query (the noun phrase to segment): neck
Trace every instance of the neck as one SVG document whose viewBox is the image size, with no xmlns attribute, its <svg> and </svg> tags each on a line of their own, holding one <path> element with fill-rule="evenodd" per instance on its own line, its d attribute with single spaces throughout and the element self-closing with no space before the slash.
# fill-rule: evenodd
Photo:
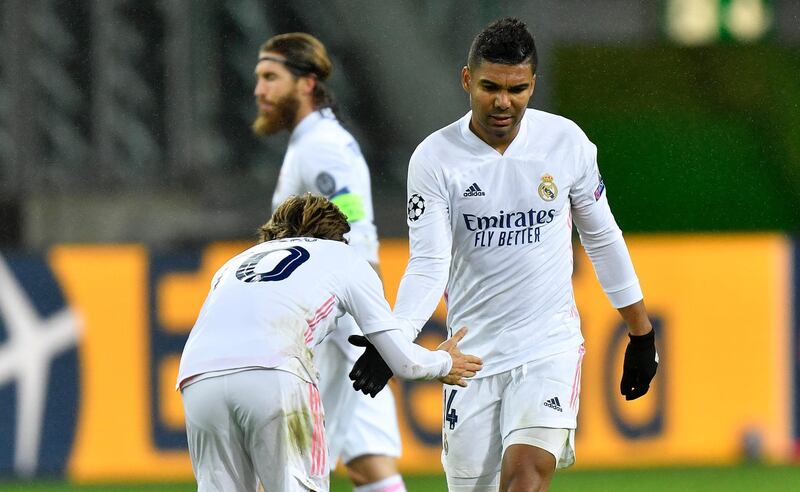
<svg viewBox="0 0 800 492">
<path fill-rule="evenodd" d="M 317 109 L 309 102 L 303 101 L 298 108 L 295 120 L 292 125 L 292 130 L 294 130 L 304 118 Z"/>
</svg>

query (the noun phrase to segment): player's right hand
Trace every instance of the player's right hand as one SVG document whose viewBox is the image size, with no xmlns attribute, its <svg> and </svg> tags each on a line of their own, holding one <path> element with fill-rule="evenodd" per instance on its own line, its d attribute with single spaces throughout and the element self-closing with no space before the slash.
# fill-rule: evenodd
<svg viewBox="0 0 800 492">
<path fill-rule="evenodd" d="M 376 348 L 369 341 L 365 336 L 357 335 L 349 335 L 348 342 L 357 347 L 365 347 L 364 352 L 355 363 L 348 377 L 353 381 L 353 386 L 354 390 L 359 391 L 374 398 L 386 385 L 393 375 L 392 371 L 380 355 Z"/>
<path fill-rule="evenodd" d="M 439 379 L 442 383 L 450 385 L 467 386 L 466 378 L 474 377 L 476 373 L 482 369 L 482 362 L 480 358 L 476 356 L 462 353 L 456 344 L 467 334 L 467 327 L 462 327 L 451 337 L 438 346 L 437 350 L 443 350 L 449 353 L 453 361 L 451 369 L 448 375 Z"/>
</svg>

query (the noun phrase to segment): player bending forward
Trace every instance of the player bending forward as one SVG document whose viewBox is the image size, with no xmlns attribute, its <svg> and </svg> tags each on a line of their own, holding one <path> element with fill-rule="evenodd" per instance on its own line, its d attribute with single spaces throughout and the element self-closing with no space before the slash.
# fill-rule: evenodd
<svg viewBox="0 0 800 492">
<path fill-rule="evenodd" d="M 574 223 L 604 291 L 628 327 L 630 341 L 626 351 L 620 390 L 628 400 L 644 396 L 657 369 L 656 339 L 643 302 L 643 294 L 620 229 L 612 215 L 596 159 L 596 148 L 576 124 L 560 116 L 526 108 L 536 83 L 537 56 L 533 36 L 519 19 L 507 18 L 494 22 L 475 37 L 460 82 L 469 97 L 471 112 L 425 139 L 411 156 L 408 173 L 408 212 L 410 259 L 398 293 L 394 314 L 406 323 L 413 338 L 433 312 L 446 286 L 449 327 L 470 326 L 470 333 L 462 340 L 464 349 L 485 358 L 486 366 L 468 388 L 443 386 L 446 417 L 443 433 L 443 462 L 450 492 L 546 491 L 556 470 L 574 462 L 574 440 L 579 404 L 583 339 L 572 287 L 572 232 Z"/>
<path fill-rule="evenodd" d="M 406 379 L 439 379 L 447 384 L 466 385 L 464 378 L 472 377 L 482 366 L 479 358 L 461 353 L 456 345 L 466 332 L 464 328 L 432 352 L 408 341 L 392 315 L 376 272 L 343 240 L 350 227 L 345 216 L 325 197 L 307 194 L 301 197 L 293 196 L 281 204 L 260 231 L 260 243 L 229 260 L 213 277 L 211 288 L 182 354 L 177 384 L 183 395 L 190 456 L 199 491 L 255 491 L 259 479 L 267 491 L 328 491 L 329 485 L 323 409 L 317 388 L 318 375 L 311 352 L 336 326 L 335 319 L 346 312 L 352 315 L 370 342 L 375 346 L 395 374 Z"/>
</svg>

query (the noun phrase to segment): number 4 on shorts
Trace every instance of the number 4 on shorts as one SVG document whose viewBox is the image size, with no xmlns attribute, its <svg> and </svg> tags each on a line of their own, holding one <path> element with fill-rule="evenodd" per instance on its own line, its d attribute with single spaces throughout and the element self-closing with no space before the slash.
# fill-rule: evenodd
<svg viewBox="0 0 800 492">
<path fill-rule="evenodd" d="M 455 408 L 452 407 L 452 403 L 455 396 L 458 390 L 452 390 L 450 394 L 449 398 L 447 398 L 447 391 L 445 388 L 444 392 L 445 410 L 444 420 L 449 423 L 450 430 L 453 430 L 458 420 L 458 417 Z"/>
</svg>

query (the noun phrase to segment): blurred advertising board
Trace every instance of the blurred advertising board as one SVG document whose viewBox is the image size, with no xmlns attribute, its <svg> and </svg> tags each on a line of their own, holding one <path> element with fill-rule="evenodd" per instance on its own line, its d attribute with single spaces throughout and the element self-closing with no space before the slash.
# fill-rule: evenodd
<svg viewBox="0 0 800 492">
<path fill-rule="evenodd" d="M 78 481 L 191 479 L 180 395 L 173 389 L 180 353 L 215 272 L 229 257 L 249 246 L 245 243 L 215 243 L 196 251 L 166 254 L 151 252 L 139 245 L 61 245 L 42 255 L 4 253 L 0 267 L 0 476 L 63 475 Z M 606 300 L 584 253 L 576 252 L 575 288 L 586 341 L 577 447 L 579 467 L 733 462 L 749 452 L 777 462 L 792 457 L 792 307 L 791 241 L 779 235 L 666 235 L 632 237 L 627 240 L 659 334 L 661 365 L 651 393 L 641 401 L 625 402 L 618 394 L 618 379 L 626 338 L 617 314 Z M 441 389 L 438 383 L 393 382 L 405 449 L 400 466 L 405 473 L 440 472 Z M 392 302 L 408 257 L 405 240 L 382 241 L 381 262 L 387 297 Z M 444 309 L 441 305 L 421 336 L 420 342 L 432 348 L 444 338 Z"/>
</svg>

